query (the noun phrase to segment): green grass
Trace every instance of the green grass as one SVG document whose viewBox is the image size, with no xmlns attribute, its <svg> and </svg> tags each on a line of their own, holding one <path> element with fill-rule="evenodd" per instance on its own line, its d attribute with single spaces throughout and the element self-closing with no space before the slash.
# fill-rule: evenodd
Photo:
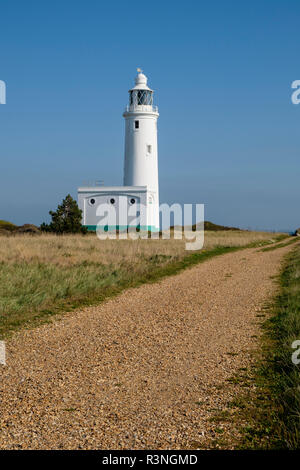
<svg viewBox="0 0 300 470">
<path fill-rule="evenodd" d="M 296 340 L 300 340 L 300 244 L 287 256 L 285 267 L 281 274 L 280 279 L 281 292 L 276 299 L 273 317 L 265 323 L 267 337 L 270 341 L 270 350 L 265 352 L 266 364 L 261 373 L 263 378 L 268 381 L 275 405 L 275 409 L 272 422 L 276 440 L 277 446 L 289 449 L 300 449 L 300 365 L 293 364 L 291 356 L 294 351 L 291 344 Z"/>
<path fill-rule="evenodd" d="M 280 243 L 274 246 L 272 246 L 266 247 L 258 251 L 264 252 L 271 251 L 287 246 L 288 246 L 295 243 L 295 242 L 299 241 L 299 239 L 298 237 L 294 237 L 291 241 L 290 239 L 287 243 Z"/>
</svg>

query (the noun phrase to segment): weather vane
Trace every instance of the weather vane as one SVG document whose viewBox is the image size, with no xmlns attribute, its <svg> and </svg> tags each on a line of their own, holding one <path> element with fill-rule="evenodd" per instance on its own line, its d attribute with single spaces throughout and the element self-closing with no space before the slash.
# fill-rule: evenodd
<svg viewBox="0 0 300 470">
<path fill-rule="evenodd" d="M 137 70 L 138 73 L 142 73 L 142 69 L 138 67 Z"/>
</svg>

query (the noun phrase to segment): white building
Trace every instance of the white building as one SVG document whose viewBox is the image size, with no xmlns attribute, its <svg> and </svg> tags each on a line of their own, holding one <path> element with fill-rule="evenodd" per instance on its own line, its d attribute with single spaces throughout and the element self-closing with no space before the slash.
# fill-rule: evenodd
<svg viewBox="0 0 300 470">
<path fill-rule="evenodd" d="M 83 213 L 83 225 L 90 230 L 95 230 L 97 225 L 106 230 L 118 229 L 123 230 L 129 227 L 138 227 L 142 230 L 159 231 L 159 205 L 158 172 L 157 131 L 158 108 L 153 105 L 153 91 L 147 85 L 147 78 L 138 68 L 138 73 L 135 79 L 135 85 L 129 92 L 129 103 L 123 114 L 125 121 L 125 146 L 124 169 L 124 186 L 110 187 L 99 186 L 78 188 L 78 204 Z"/>
</svg>

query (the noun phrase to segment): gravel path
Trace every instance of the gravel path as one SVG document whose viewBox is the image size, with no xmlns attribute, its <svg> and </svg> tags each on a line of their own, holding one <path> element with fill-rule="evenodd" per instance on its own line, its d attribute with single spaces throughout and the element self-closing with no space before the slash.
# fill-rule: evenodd
<svg viewBox="0 0 300 470">
<path fill-rule="evenodd" d="M 216 411 L 224 410 L 236 393 L 235 385 L 226 381 L 242 367 L 246 367 L 257 344 L 260 329 L 258 311 L 274 292 L 275 284 L 271 277 L 278 273 L 282 258 L 292 246 L 262 253 L 255 249 L 248 249 L 214 258 L 160 282 L 130 289 L 98 306 L 90 307 L 76 313 L 68 314 L 61 319 L 34 329 L 17 333 L 7 343 L 7 366 L 0 366 L 0 426 L 0 448 L 49 449 L 57 448 L 66 449 L 82 448 L 107 449 L 153 449 L 207 447 L 216 434 L 212 418 Z M 225 432 L 235 433 L 231 422 L 225 425 Z"/>
</svg>

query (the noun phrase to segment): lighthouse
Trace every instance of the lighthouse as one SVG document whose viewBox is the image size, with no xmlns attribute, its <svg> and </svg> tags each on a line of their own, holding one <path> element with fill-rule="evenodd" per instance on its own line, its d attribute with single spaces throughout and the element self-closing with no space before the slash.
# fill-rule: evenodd
<svg viewBox="0 0 300 470">
<path fill-rule="evenodd" d="M 152 225 L 159 227 L 159 199 L 158 176 L 157 124 L 157 120 L 159 115 L 157 106 L 153 106 L 153 91 L 147 85 L 147 78 L 140 69 L 136 69 L 138 73 L 135 79 L 135 86 L 129 92 L 129 104 L 123 114 L 125 121 L 125 147 L 124 170 L 124 186 L 146 186 L 148 190 L 148 204 L 153 206 L 147 212 L 152 219 Z"/>
<path fill-rule="evenodd" d="M 141 69 L 137 69 L 137 74 L 135 78 L 135 86 L 129 90 L 129 103 L 126 107 L 123 116 L 125 120 L 125 141 L 123 186 L 90 186 L 78 188 L 78 203 L 83 213 L 82 223 L 90 230 L 102 227 L 104 231 L 115 230 L 124 230 L 135 227 L 143 231 L 159 231 L 159 200 L 158 167 L 157 124 L 157 120 L 159 115 L 157 106 L 153 106 L 153 90 L 148 87 L 147 78 Z M 104 206 L 108 213 L 110 207 L 113 217 L 103 216 Z"/>
</svg>

